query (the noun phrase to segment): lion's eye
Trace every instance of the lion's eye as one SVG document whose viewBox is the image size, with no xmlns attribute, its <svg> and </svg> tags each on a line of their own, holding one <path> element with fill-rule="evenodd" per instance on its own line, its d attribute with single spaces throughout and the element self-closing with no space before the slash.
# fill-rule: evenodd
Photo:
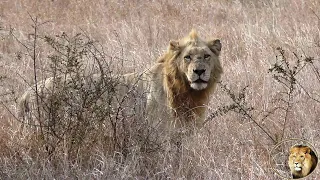
<svg viewBox="0 0 320 180">
<path fill-rule="evenodd" d="M 185 60 L 190 61 L 191 60 L 191 56 L 190 55 L 186 55 L 184 58 Z"/>
<path fill-rule="evenodd" d="M 209 54 L 205 54 L 204 57 L 206 59 L 210 58 L 210 55 Z"/>
</svg>

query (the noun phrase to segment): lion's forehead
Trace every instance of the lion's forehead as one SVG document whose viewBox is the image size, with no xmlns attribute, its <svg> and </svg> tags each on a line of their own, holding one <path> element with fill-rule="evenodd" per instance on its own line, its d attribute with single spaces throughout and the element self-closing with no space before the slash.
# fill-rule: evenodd
<svg viewBox="0 0 320 180">
<path fill-rule="evenodd" d="M 185 53 L 191 54 L 193 55 L 198 54 L 211 53 L 211 50 L 206 46 L 191 46 L 185 49 Z"/>
<path fill-rule="evenodd" d="M 304 152 L 300 150 L 297 151 L 292 153 L 291 155 L 305 155 L 305 152 Z"/>
</svg>

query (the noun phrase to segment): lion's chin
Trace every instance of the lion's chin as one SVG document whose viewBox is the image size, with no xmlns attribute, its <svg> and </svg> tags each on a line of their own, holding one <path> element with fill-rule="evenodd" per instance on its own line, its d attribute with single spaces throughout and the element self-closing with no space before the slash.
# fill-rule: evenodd
<svg viewBox="0 0 320 180">
<path fill-rule="evenodd" d="M 295 167 L 295 171 L 301 171 L 303 169 L 300 167 Z"/>
<path fill-rule="evenodd" d="M 203 82 L 192 82 L 190 85 L 191 88 L 195 90 L 202 90 L 206 88 L 208 84 L 209 83 Z"/>
</svg>

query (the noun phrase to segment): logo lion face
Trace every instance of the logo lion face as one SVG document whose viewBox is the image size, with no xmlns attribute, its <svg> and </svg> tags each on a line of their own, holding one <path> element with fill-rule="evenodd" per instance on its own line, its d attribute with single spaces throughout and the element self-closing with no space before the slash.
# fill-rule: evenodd
<svg viewBox="0 0 320 180">
<path fill-rule="evenodd" d="M 310 154 L 306 154 L 306 152 L 304 152 L 300 150 L 300 151 L 293 152 L 290 156 L 291 157 L 291 161 L 290 164 L 295 171 L 301 171 L 303 166 L 304 166 L 304 162 L 306 158 L 306 156 L 310 156 Z"/>
<path fill-rule="evenodd" d="M 316 157 L 310 147 L 306 146 L 298 145 L 300 146 L 295 146 L 290 149 L 290 153 L 288 163 L 289 166 L 294 178 L 297 178 L 304 177 L 311 173 L 315 167 L 317 163 Z"/>
</svg>

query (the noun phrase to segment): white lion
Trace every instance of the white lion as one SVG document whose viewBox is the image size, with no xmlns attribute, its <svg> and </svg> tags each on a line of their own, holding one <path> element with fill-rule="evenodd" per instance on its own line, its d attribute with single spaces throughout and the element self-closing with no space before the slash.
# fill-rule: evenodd
<svg viewBox="0 0 320 180">
<path fill-rule="evenodd" d="M 128 92 L 139 92 L 142 101 L 131 106 L 139 106 L 147 114 L 147 118 L 155 128 L 161 127 L 170 130 L 178 128 L 197 128 L 202 126 L 205 117 L 205 113 L 210 97 L 213 93 L 217 83 L 220 79 L 222 72 L 222 68 L 219 59 L 221 48 L 221 44 L 219 40 L 204 40 L 198 37 L 197 33 L 193 29 L 188 36 L 180 40 L 170 42 L 167 52 L 159 58 L 155 65 L 141 73 L 135 73 L 127 74 L 113 78 L 120 82 L 116 86 L 116 91 L 114 99 L 132 98 L 132 95 L 128 96 Z M 26 117 L 33 108 L 36 99 L 45 102 L 57 92 L 58 86 L 67 81 L 70 81 L 70 77 L 62 79 L 60 76 L 58 84 L 56 78 L 50 78 L 38 83 L 38 93 L 35 93 L 35 87 L 29 88 L 22 96 L 19 102 L 20 112 L 20 116 Z M 97 74 L 92 78 L 96 81 L 101 80 L 101 75 Z M 106 93 L 102 96 L 114 96 Z"/>
</svg>

